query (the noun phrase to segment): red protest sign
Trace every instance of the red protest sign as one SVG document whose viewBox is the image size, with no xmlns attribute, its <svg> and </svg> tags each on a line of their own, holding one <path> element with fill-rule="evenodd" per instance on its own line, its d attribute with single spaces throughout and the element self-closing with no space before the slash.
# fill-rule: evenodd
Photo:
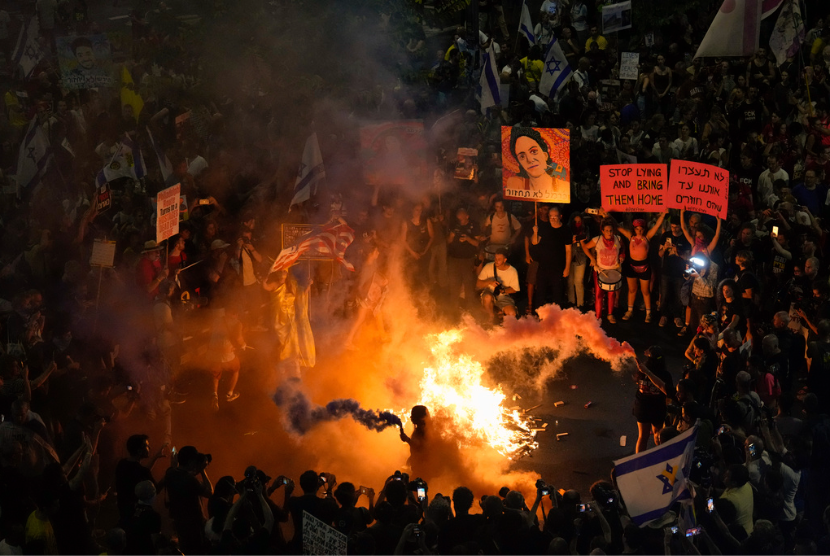
<svg viewBox="0 0 830 556">
<path fill-rule="evenodd" d="M 622 165 L 601 165 L 600 169 L 602 208 L 608 212 L 664 212 L 667 195 L 667 166 L 663 164 L 624 164 Z"/>
<path fill-rule="evenodd" d="M 725 219 L 727 214 L 729 174 L 727 170 L 711 165 L 675 159 L 671 161 L 671 171 L 669 183 L 667 207 L 690 210 Z"/>
<path fill-rule="evenodd" d="M 180 193 L 181 185 L 177 184 L 157 193 L 157 213 L 156 228 L 157 244 L 180 232 L 179 231 L 179 213 Z"/>
</svg>

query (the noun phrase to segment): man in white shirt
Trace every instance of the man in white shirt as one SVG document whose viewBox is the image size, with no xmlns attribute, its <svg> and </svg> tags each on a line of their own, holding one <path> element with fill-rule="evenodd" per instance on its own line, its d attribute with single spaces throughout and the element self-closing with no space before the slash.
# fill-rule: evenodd
<svg viewBox="0 0 830 556">
<path fill-rule="evenodd" d="M 481 290 L 481 302 L 493 321 L 495 321 L 497 309 L 503 312 L 505 316 L 515 317 L 517 313 L 515 303 L 510 295 L 519 291 L 520 285 L 517 270 L 507 263 L 508 249 L 502 248 L 495 253 L 495 261 L 484 266 L 478 276 L 476 288 Z"/>
<path fill-rule="evenodd" d="M 778 157 L 773 154 L 768 157 L 767 161 L 768 165 L 768 169 L 761 173 L 758 179 L 757 193 L 759 201 L 763 207 L 771 208 L 774 203 L 778 198 L 774 192 L 773 183 L 780 178 L 789 184 L 789 175 L 781 166 Z"/>
<path fill-rule="evenodd" d="M 521 230 L 521 224 L 516 217 L 508 213 L 505 208 L 503 199 L 496 199 L 493 204 L 495 212 L 486 218 L 484 224 L 485 229 L 489 232 L 489 246 L 507 247 L 514 242 Z"/>
</svg>

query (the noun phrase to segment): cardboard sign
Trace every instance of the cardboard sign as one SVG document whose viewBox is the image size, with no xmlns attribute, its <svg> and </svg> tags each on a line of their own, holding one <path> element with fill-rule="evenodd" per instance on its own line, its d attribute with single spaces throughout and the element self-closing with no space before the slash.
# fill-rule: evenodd
<svg viewBox="0 0 830 556">
<path fill-rule="evenodd" d="M 639 75 L 639 53 L 631 52 L 621 52 L 621 60 L 619 74 L 619 79 L 637 80 Z"/>
<path fill-rule="evenodd" d="M 303 511 L 302 527 L 303 537 L 303 554 L 308 555 L 343 555 L 347 554 L 347 547 L 348 537 L 307 512 Z"/>
<path fill-rule="evenodd" d="M 116 241 L 110 241 L 94 240 L 90 262 L 90 266 L 113 267 L 116 250 Z"/>
<path fill-rule="evenodd" d="M 478 168 L 477 164 L 478 150 L 470 148 L 458 148 L 456 164 L 454 172 L 454 176 L 456 179 L 467 180 L 475 180 L 477 174 Z"/>
<path fill-rule="evenodd" d="M 602 32 L 605 34 L 616 32 L 626 29 L 632 28 L 632 13 L 631 0 L 627 1 L 603 6 L 601 14 L 602 26 Z"/>
<path fill-rule="evenodd" d="M 282 247 L 280 248 L 284 249 L 299 242 L 302 237 L 311 233 L 316 227 L 309 224 L 281 224 Z M 312 246 L 299 257 L 299 259 L 320 260 L 331 260 L 331 254 L 322 252 L 316 247 Z"/>
<path fill-rule="evenodd" d="M 674 159 L 671 163 L 671 170 L 668 193 L 667 208 L 676 208 L 694 211 L 725 219 L 727 214 L 729 175 L 727 170 L 714 166 L 700 163 Z"/>
<path fill-rule="evenodd" d="M 98 190 L 97 195 L 97 209 L 99 213 L 105 212 L 111 205 L 111 191 L 108 183 L 104 183 Z"/>
<path fill-rule="evenodd" d="M 608 212 L 662 212 L 666 209 L 667 193 L 667 166 L 662 164 L 625 164 L 621 165 L 600 165 L 601 194 L 602 208 Z"/>
<path fill-rule="evenodd" d="M 570 133 L 567 129 L 513 127 L 503 126 L 501 130 L 503 177 L 503 198 L 528 201 L 561 203 L 565 204 L 570 203 Z"/>
<path fill-rule="evenodd" d="M 179 215 L 180 193 L 181 183 L 158 192 L 156 202 L 156 242 L 160 243 L 179 232 Z"/>
</svg>

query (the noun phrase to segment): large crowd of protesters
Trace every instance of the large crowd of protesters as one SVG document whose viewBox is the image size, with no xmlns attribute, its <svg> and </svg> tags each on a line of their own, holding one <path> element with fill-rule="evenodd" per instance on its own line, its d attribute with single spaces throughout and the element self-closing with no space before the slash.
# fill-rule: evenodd
<svg viewBox="0 0 830 556">
<path fill-rule="evenodd" d="M 298 153 L 310 129 L 297 133 L 290 100 L 269 98 L 284 77 L 262 70 L 233 97 L 216 93 L 203 79 L 210 67 L 193 35 L 191 16 L 164 2 L 138 2 L 130 13 L 131 39 L 117 62 L 143 100 L 124 103 L 118 88 L 67 89 L 56 61 L 56 37 L 100 33 L 105 23 L 84 0 L 40 0 L 0 5 L 0 46 L 5 66 L 0 143 L 0 415 L 0 554 L 302 553 L 304 511 L 346 535 L 349 553 L 361 554 L 745 554 L 830 554 L 830 265 L 824 251 L 830 221 L 830 20 L 813 9 L 800 50 L 781 65 L 764 45 L 750 58 L 693 58 L 715 11 L 679 14 L 651 33 L 602 35 L 597 4 L 584 0 L 529 2 L 537 45 L 518 40 L 500 0 L 478 1 L 478 37 L 460 28 L 455 37 L 432 33 L 435 4 L 416 2 L 360 15 L 368 33 L 388 38 L 388 47 L 371 51 L 394 79 L 361 71 L 370 86 L 338 101 L 362 119 L 442 121 L 442 134 L 432 134 L 425 188 L 337 188 L 337 180 L 361 175 L 354 121 L 319 109 L 329 131 L 318 134 L 331 185 L 288 213 L 294 179 L 283 153 Z M 443 494 L 392 468 L 384 485 L 360 486 L 317 471 L 273 478 L 251 465 L 241 477 L 208 478 L 212 457 L 189 445 L 172 452 L 171 405 L 189 401 L 182 369 L 202 368 L 212 380 L 211 410 L 246 401 L 236 384 L 251 340 L 266 337 L 273 360 L 312 367 L 307 298 L 327 297 L 327 310 L 350 323 L 341 345 L 353 350 L 369 326 L 383 327 L 383 303 L 390 280 L 401 274 L 425 311 L 428 304 L 451 322 L 467 311 L 488 327 L 513 318 L 535 318 L 535 310 L 548 302 L 595 313 L 609 334 L 633 320 L 673 340 L 649 348 L 635 367 L 638 453 L 698 425 L 691 481 L 695 522 L 680 504 L 643 528 L 633 523 L 612 474 L 580 493 L 548 476 L 527 499 L 518 491 L 474 492 L 463 485 Z M 599 166 L 633 160 L 649 164 L 684 159 L 720 166 L 730 171 L 729 215 L 723 220 L 696 213 L 607 214 L 599 208 Z M 570 204 L 533 204 L 502 199 L 501 125 L 532 138 L 529 127 L 570 129 Z M 357 267 L 354 274 L 316 264 L 314 272 L 268 271 L 280 248 L 279 223 L 324 223 L 333 219 L 347 223 L 356 234 L 345 256 Z M 23 190 L 15 182 L 15 169 L 32 122 L 47 136 L 51 158 L 42 176 Z M 111 206 L 99 208 L 97 175 L 128 142 L 143 154 L 144 175 L 111 180 Z M 188 203 L 177 235 L 156 244 L 155 193 L 178 182 Z M 508 104 L 481 111 L 476 91 L 481 53 L 493 45 Z M 539 89 L 546 46 L 556 36 L 575 75 L 551 99 Z M 12 61 L 16 33 L 36 16 L 43 57 L 27 77 Z M 622 50 L 640 52 L 638 80 L 616 80 Z M 107 430 L 139 413 L 158 435 L 131 429 L 114 441 Z M 115 241 L 114 265 L 90 266 L 92 251 L 99 242 Z M 476 149 L 475 172 L 455 178 L 458 148 Z M 618 271 L 620 289 L 603 288 L 602 271 Z M 304 76 L 296 87 L 306 87 L 320 76 Z M 324 94 L 293 97 L 310 104 Z M 669 355 L 687 363 L 670 369 Z M 176 126 L 186 112 L 190 127 Z"/>
</svg>

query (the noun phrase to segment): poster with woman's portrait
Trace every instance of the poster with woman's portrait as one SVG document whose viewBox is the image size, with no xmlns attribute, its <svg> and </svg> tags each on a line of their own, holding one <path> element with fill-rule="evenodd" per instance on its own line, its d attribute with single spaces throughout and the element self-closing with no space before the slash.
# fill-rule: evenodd
<svg viewBox="0 0 830 556">
<path fill-rule="evenodd" d="M 565 204 L 570 203 L 570 160 L 569 141 L 569 129 L 510 127 L 501 127 L 504 198 L 529 201 L 561 203 Z"/>
</svg>

